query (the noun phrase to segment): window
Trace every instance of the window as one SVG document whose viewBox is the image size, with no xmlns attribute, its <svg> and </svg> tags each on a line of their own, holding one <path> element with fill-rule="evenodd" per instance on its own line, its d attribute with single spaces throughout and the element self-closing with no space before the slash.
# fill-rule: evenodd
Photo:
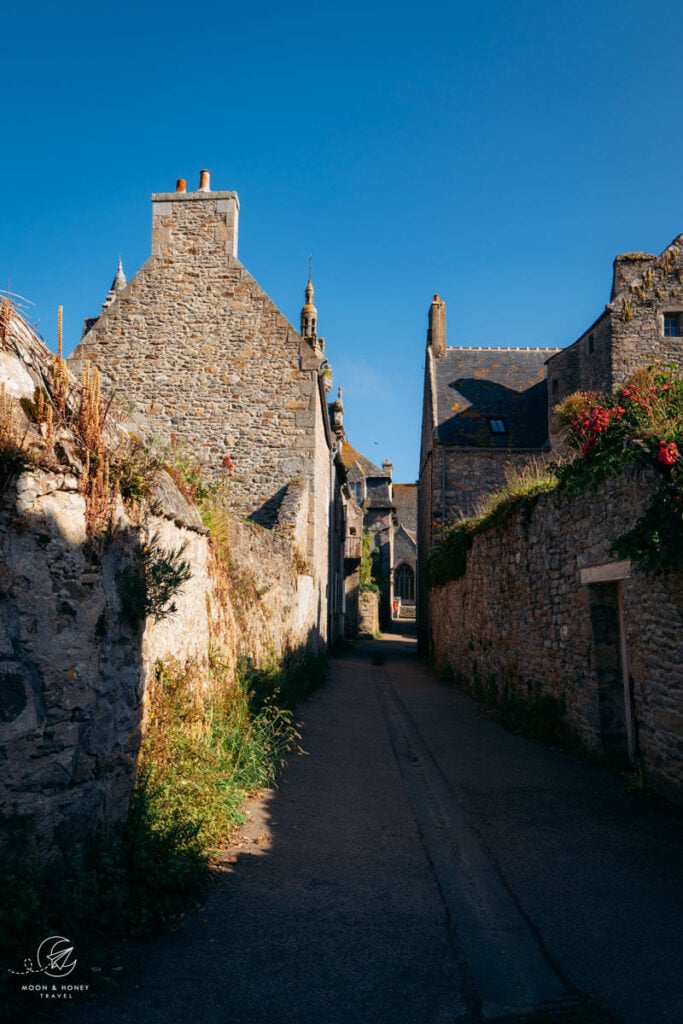
<svg viewBox="0 0 683 1024">
<path fill-rule="evenodd" d="M 665 313 L 663 318 L 664 336 L 667 337 L 681 337 L 681 315 L 678 313 Z"/>
<path fill-rule="evenodd" d="M 507 433 L 506 425 L 504 420 L 499 418 L 489 418 L 489 425 L 492 433 L 500 435 Z"/>
<path fill-rule="evenodd" d="M 405 563 L 401 563 L 395 571 L 394 578 L 394 595 L 406 601 L 413 601 L 415 593 L 415 577 L 412 567 Z"/>
</svg>

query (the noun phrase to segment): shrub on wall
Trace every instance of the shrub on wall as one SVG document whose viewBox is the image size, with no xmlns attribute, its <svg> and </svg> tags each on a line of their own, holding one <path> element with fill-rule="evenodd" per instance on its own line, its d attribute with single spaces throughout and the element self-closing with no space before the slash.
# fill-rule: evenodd
<svg viewBox="0 0 683 1024">
<path fill-rule="evenodd" d="M 557 467 L 558 482 L 569 491 L 598 486 L 601 482 L 629 466 L 655 466 L 660 475 L 659 486 L 633 529 L 615 539 L 611 551 L 617 557 L 628 558 L 637 566 L 648 572 L 683 565 L 683 379 L 676 364 L 657 364 L 634 373 L 614 394 L 577 393 L 568 397 L 555 409 L 560 421 L 569 427 L 567 443 L 576 453 L 575 459 Z"/>
<path fill-rule="evenodd" d="M 513 510 L 524 504 L 530 507 L 538 494 L 559 487 L 567 496 L 590 488 L 597 489 L 604 481 L 629 467 L 655 467 L 661 476 L 658 487 L 634 528 L 613 541 L 611 555 L 626 559 L 645 571 L 658 571 L 683 566 L 683 378 L 676 364 L 657 364 L 634 373 L 614 395 L 580 391 L 565 398 L 555 409 L 560 422 L 568 427 L 566 443 L 573 456 L 562 463 L 531 465 L 508 478 L 505 489 L 491 496 L 479 515 L 464 519 L 444 529 L 439 543 L 427 561 L 429 586 L 439 586 L 465 575 L 468 551 L 474 535 L 502 521 Z"/>
</svg>

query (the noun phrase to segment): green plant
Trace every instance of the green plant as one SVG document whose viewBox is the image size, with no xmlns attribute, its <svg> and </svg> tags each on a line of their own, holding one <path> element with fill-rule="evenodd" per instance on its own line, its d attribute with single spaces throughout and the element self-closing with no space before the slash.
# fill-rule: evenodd
<svg viewBox="0 0 683 1024">
<path fill-rule="evenodd" d="M 362 593 L 368 591 L 379 593 L 379 586 L 375 575 L 376 569 L 376 561 L 373 557 L 374 551 L 373 552 L 374 545 L 372 533 L 364 527 L 362 536 L 360 570 L 359 571 L 359 588 Z"/>
<path fill-rule="evenodd" d="M 683 380 L 676 364 L 655 364 L 634 373 L 614 395 L 576 394 L 563 401 L 556 409 L 559 419 L 569 427 L 567 443 L 577 454 L 575 458 L 556 469 L 560 485 L 569 491 L 593 488 L 628 465 L 656 467 L 660 474 L 660 484 L 634 528 L 614 540 L 611 552 L 622 558 L 629 558 L 644 571 L 657 571 L 683 563 Z"/>
<path fill-rule="evenodd" d="M 7 394 L 5 381 L 0 384 L 0 489 L 8 484 L 10 480 L 23 471 L 32 463 L 31 457 L 22 444 L 16 430 L 12 400 Z"/>
<path fill-rule="evenodd" d="M 242 820 L 241 805 L 245 795 L 273 783 L 288 751 L 295 747 L 298 737 L 291 710 L 284 701 L 294 701 L 324 678 L 325 657 L 310 654 L 296 657 L 292 651 L 279 664 L 274 658 L 266 671 L 244 663 L 236 673 L 212 653 L 207 672 L 195 664 L 158 664 L 148 688 L 148 721 L 140 752 L 138 775 L 127 822 L 118 827 L 100 827 L 73 840 L 70 849 L 47 864 L 37 859 L 35 838 L 27 827 L 12 838 L 0 833 L 0 882 L 4 896 L 0 904 L 0 957 L 10 965 L 20 949 L 29 953 L 45 935 L 66 933 L 74 941 L 94 943 L 100 935 L 144 934 L 173 918 L 201 893 L 214 853 Z"/>
<path fill-rule="evenodd" d="M 172 433 L 169 447 L 165 450 L 167 462 L 166 468 L 176 484 L 189 500 L 196 503 L 201 503 L 213 497 L 221 485 L 221 480 L 207 480 L 207 466 L 188 440 L 182 438 L 178 438 L 176 434 Z"/>
<path fill-rule="evenodd" d="M 127 445 L 119 452 L 116 460 L 112 467 L 112 478 L 118 485 L 122 498 L 127 501 L 139 502 L 149 497 L 154 476 L 164 465 L 164 453 L 156 441 L 145 442 L 134 436 L 130 436 Z"/>
<path fill-rule="evenodd" d="M 427 578 L 430 586 L 441 586 L 451 580 L 461 578 L 466 572 L 467 554 L 471 547 L 475 535 L 505 520 L 513 511 L 522 507 L 529 509 L 539 495 L 553 489 L 558 484 L 554 466 L 542 460 L 533 460 L 521 467 L 508 466 L 505 473 L 505 485 L 500 490 L 489 495 L 475 516 L 463 518 L 444 528 L 436 520 L 432 525 L 435 530 L 440 530 L 439 542 L 427 560 Z"/>
<path fill-rule="evenodd" d="M 171 615 L 177 610 L 174 598 L 191 577 L 190 563 L 182 557 L 187 547 L 186 542 L 175 549 L 162 549 L 158 533 L 154 533 L 146 544 L 139 545 L 134 552 L 132 564 L 124 568 L 119 576 L 119 591 L 124 612 L 130 624 L 137 629 L 149 614 L 159 621 Z"/>
</svg>

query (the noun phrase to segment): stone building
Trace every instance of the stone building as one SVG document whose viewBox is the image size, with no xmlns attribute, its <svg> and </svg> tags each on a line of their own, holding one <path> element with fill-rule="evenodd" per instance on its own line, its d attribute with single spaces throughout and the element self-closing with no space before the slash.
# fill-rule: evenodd
<svg viewBox="0 0 683 1024">
<path fill-rule="evenodd" d="M 565 396 L 579 390 L 611 391 L 620 386 L 634 370 L 657 361 L 672 361 L 683 365 L 683 235 L 679 235 L 659 256 L 637 252 L 616 256 L 613 266 L 613 280 L 610 300 L 601 314 L 574 343 L 560 350 L 547 361 L 550 433 L 554 443 L 560 438 L 553 410 L 555 405 Z"/>
<path fill-rule="evenodd" d="M 447 348 L 445 304 L 436 295 L 430 309 L 424 395 L 420 465 L 418 548 L 423 559 L 438 541 L 439 531 L 455 518 L 472 514 L 486 495 L 502 487 L 507 466 L 516 467 L 562 444 L 563 435 L 553 410 L 563 398 L 577 391 L 614 391 L 633 371 L 657 361 L 683 362 L 683 235 L 678 235 L 660 255 L 636 252 L 619 255 L 614 260 L 611 299 L 602 313 L 573 344 L 561 349 Z M 418 580 L 421 644 L 427 650 L 429 633 L 429 609 L 425 584 Z"/>
<path fill-rule="evenodd" d="M 99 317 L 86 321 L 83 337 L 68 362 L 77 373 L 88 359 L 100 368 L 106 388 L 135 407 L 135 416 L 149 433 L 168 443 L 173 436 L 192 444 L 213 476 L 230 465 L 229 495 L 233 510 L 262 526 L 279 528 L 300 550 L 318 594 L 318 620 L 311 624 L 312 635 L 332 639 L 343 621 L 343 545 L 344 519 L 343 464 L 336 457 L 336 441 L 329 422 L 326 392 L 329 370 L 318 329 L 313 287 L 309 278 L 299 334 L 240 262 L 237 254 L 239 202 L 235 191 L 211 191 L 208 171 L 201 171 L 199 190 L 190 193 L 181 179 L 174 192 L 153 194 L 151 256 L 129 282 L 118 272 Z"/>
<path fill-rule="evenodd" d="M 392 486 L 395 512 L 392 574 L 392 600 L 400 599 L 400 618 L 411 618 L 415 617 L 417 566 L 417 483 L 408 484 L 396 483 Z"/>
<path fill-rule="evenodd" d="M 508 467 L 519 467 L 549 452 L 547 417 L 546 361 L 557 349 L 447 347 L 445 303 L 436 295 L 430 307 L 426 357 L 418 497 L 418 557 L 422 565 L 447 524 L 455 519 L 473 514 L 488 494 L 503 487 Z M 424 581 L 418 576 L 418 615 L 421 644 L 426 645 L 429 629 L 427 591 Z"/>
<path fill-rule="evenodd" d="M 394 512 L 392 476 L 393 468 L 390 460 L 384 460 L 381 469 L 356 450 L 345 438 L 341 446 L 341 456 L 345 467 L 350 489 L 356 502 L 362 510 L 364 530 L 369 530 L 372 540 L 373 571 L 379 587 L 379 626 L 386 626 L 391 619 L 393 551 L 394 547 Z"/>
</svg>

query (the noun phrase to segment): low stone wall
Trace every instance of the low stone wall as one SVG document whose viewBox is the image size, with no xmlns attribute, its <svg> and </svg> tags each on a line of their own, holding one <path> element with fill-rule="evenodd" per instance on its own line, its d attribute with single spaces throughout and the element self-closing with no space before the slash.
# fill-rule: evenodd
<svg viewBox="0 0 683 1024">
<path fill-rule="evenodd" d="M 359 616 L 359 634 L 375 636 L 379 631 L 379 595 L 371 591 L 360 591 L 358 600 Z"/>
<path fill-rule="evenodd" d="M 531 702 L 551 696 L 564 705 L 566 723 L 587 748 L 611 758 L 638 755 L 647 782 L 672 799 L 683 803 L 683 576 L 680 572 L 653 576 L 630 570 L 628 563 L 616 563 L 608 554 L 611 542 L 635 524 L 656 484 L 655 475 L 630 473 L 610 481 L 597 493 L 589 492 L 569 500 L 557 492 L 541 495 L 530 511 L 520 507 L 504 524 L 475 536 L 465 576 L 431 592 L 433 654 L 438 665 L 448 666 L 463 683 L 496 696 L 499 701 Z"/>
</svg>

